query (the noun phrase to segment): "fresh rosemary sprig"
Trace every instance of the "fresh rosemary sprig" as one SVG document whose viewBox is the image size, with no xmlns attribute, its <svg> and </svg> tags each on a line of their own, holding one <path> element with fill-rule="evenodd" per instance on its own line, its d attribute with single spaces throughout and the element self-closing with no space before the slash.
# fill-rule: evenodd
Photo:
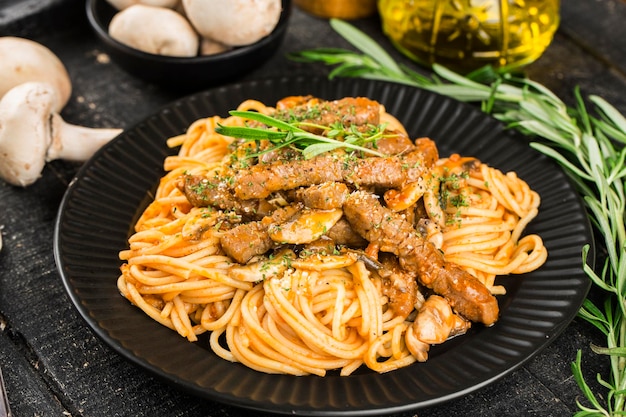
<svg viewBox="0 0 626 417">
<path fill-rule="evenodd" d="M 517 103 L 521 99 L 519 87 L 502 83 L 497 90 L 491 85 L 486 85 L 485 81 L 493 81 L 498 75 L 489 67 L 482 68 L 466 76 L 462 76 L 439 65 L 432 66 L 436 76 L 427 77 L 405 65 L 397 64 L 389 54 L 371 38 L 361 31 L 347 22 L 337 19 L 330 19 L 330 26 L 362 53 L 338 48 L 319 48 L 288 54 L 289 58 L 296 61 L 312 63 L 320 62 L 330 66 L 335 66 L 328 75 L 330 79 L 341 77 L 361 78 L 386 81 L 418 87 L 452 97 L 460 101 L 469 102 L 480 102 Z M 548 89 L 527 79 L 525 82 L 539 92 L 554 96 Z"/>
<path fill-rule="evenodd" d="M 226 136 L 258 142 L 264 140 L 269 141 L 273 146 L 262 152 L 289 146 L 299 149 L 305 159 L 310 159 L 323 153 L 343 148 L 379 157 L 385 156 L 373 148 L 363 146 L 369 143 L 375 144 L 377 140 L 383 137 L 384 125 L 373 127 L 368 133 L 361 132 L 354 127 L 345 127 L 338 123 L 329 126 L 325 126 L 303 122 L 287 122 L 268 115 L 251 111 L 230 111 L 230 115 L 261 123 L 264 127 L 236 126 L 217 125 L 216 132 Z M 305 130 L 299 126 L 312 127 L 325 132 L 325 136 L 312 133 Z M 248 156 L 255 156 L 259 154 L 252 154 Z"/>
<path fill-rule="evenodd" d="M 600 97 L 592 96 L 588 98 L 596 117 L 590 113 L 578 89 L 575 90 L 576 106 L 569 107 L 547 88 L 527 78 L 505 73 L 498 74 L 487 68 L 462 76 L 437 65 L 433 66 L 434 76 L 429 78 L 394 62 L 390 56 L 368 36 L 349 24 L 339 20 L 331 20 L 332 27 L 362 53 L 337 49 L 316 49 L 293 54 L 292 59 L 307 62 L 319 62 L 335 66 L 328 77 L 354 77 L 383 80 L 419 87 L 463 101 L 480 103 L 482 110 L 523 133 L 538 140 L 529 145 L 558 162 L 573 181 L 584 200 L 589 218 L 602 237 L 607 256 L 601 268 L 594 269 L 588 264 L 589 244 L 582 249 L 582 267 L 593 284 L 608 296 L 602 305 L 597 305 L 588 297 L 579 311 L 579 316 L 598 328 L 606 337 L 606 347 L 592 346 L 594 353 L 606 355 L 610 362 L 610 374 L 607 379 L 598 374 L 598 381 L 607 391 L 606 395 L 596 395 L 585 381 L 582 370 L 581 350 L 572 364 L 572 372 L 588 403 L 577 402 L 579 409 L 576 417 L 626 415 L 626 234 L 625 230 L 626 132 L 626 118 L 616 109 Z"/>
</svg>

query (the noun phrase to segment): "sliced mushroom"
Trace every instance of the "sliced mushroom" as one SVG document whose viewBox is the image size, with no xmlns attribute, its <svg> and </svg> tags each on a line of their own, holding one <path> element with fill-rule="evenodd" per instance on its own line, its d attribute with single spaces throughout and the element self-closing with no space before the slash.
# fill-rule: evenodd
<svg viewBox="0 0 626 417">
<path fill-rule="evenodd" d="M 48 48 L 34 41 L 28 39 L 8 36 L 0 38 L 0 97 L 4 96 L 9 90 L 20 84 L 31 81 L 48 82 L 55 90 L 55 95 L 57 100 L 54 104 L 53 109 L 58 112 L 65 106 L 71 95 L 72 88 L 70 78 L 65 67 L 59 58 Z"/>
<path fill-rule="evenodd" d="M 204 37 L 231 46 L 240 46 L 252 44 L 271 33 L 278 23 L 282 9 L 280 0 L 183 0 L 184 9 L 187 17 L 198 33 Z"/>
<path fill-rule="evenodd" d="M 334 226 L 341 218 L 343 214 L 342 209 L 324 210 L 310 209 L 306 208 L 286 222 L 272 225 L 268 231 L 270 237 L 274 242 L 292 244 L 303 244 L 310 243 L 318 239 Z"/>
<path fill-rule="evenodd" d="M 94 129 L 67 124 L 59 114 L 54 112 L 54 106 L 58 101 L 55 90 L 50 84 L 37 82 L 26 82 L 15 87 L 5 94 L 0 101 L 0 177 L 11 184 L 21 186 L 30 185 L 38 179 L 46 162 L 57 159 L 81 162 L 87 160 L 102 146 L 120 133 L 122 129 Z"/>
<path fill-rule="evenodd" d="M 471 326 L 471 322 L 464 319 L 455 313 L 446 299 L 437 295 L 430 295 L 420 307 L 412 326 L 407 331 L 405 335 L 405 342 L 410 352 L 421 362 L 427 360 L 429 350 L 431 345 L 439 344 L 445 342 L 448 338 L 463 334 L 467 332 Z"/>
<path fill-rule="evenodd" d="M 108 30 L 112 38 L 126 45 L 144 52 L 160 55 L 180 57 L 190 57 L 197 56 L 199 47 L 199 37 L 189 22 L 181 15 L 171 9 L 135 4 L 117 13 L 111 21 Z"/>
<path fill-rule="evenodd" d="M 422 178 L 421 177 L 416 180 L 404 186 L 401 190 L 391 189 L 385 192 L 384 197 L 387 207 L 396 212 L 405 210 L 416 203 L 423 196 L 426 191 L 426 187 Z"/>
</svg>

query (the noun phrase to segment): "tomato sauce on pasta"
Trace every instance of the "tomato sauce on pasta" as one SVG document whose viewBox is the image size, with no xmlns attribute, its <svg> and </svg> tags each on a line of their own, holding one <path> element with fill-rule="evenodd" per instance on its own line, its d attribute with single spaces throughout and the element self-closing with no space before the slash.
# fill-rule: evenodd
<svg viewBox="0 0 626 417">
<path fill-rule="evenodd" d="M 433 142 L 426 138 L 410 141 L 407 150 L 384 158 L 359 155 L 349 173 L 339 170 L 331 179 L 314 184 L 287 186 L 262 198 L 239 198 L 234 182 L 257 169 L 297 170 L 307 164 L 297 156 L 299 151 L 283 149 L 275 161 L 262 162 L 258 153 L 249 159 L 245 154 L 251 143 L 217 133 L 220 126 L 249 126 L 251 121 L 235 116 L 212 116 L 195 121 L 184 134 L 168 139 L 168 145 L 180 151 L 164 160 L 165 171 L 152 201 L 136 223 L 127 249 L 120 251 L 121 271 L 117 284 L 121 294 L 150 317 L 193 343 L 207 331 L 211 350 L 226 361 L 238 362 L 259 372 L 322 376 L 334 369 L 347 376 L 363 365 L 381 374 L 427 359 L 429 347 L 466 332 L 477 321 L 491 326 L 497 318 L 494 296 L 506 293 L 503 286 L 494 283 L 497 276 L 526 273 L 541 267 L 548 255 L 540 236 L 522 234 L 538 212 L 541 197 L 513 172 L 503 173 L 471 157 L 454 154 L 442 159 L 437 155 L 429 164 L 420 159 L 420 175 L 392 186 L 352 179 L 353 172 L 371 173 L 375 157 L 396 164 L 402 174 L 411 154 L 424 155 Z M 274 108 L 250 99 L 237 108 L 272 115 L 285 108 L 295 115 L 305 107 L 310 119 L 313 106 L 326 105 L 322 99 L 296 97 L 283 99 Z M 394 135 L 408 137 L 401 123 L 375 102 L 367 100 L 368 122 L 374 120 Z M 318 163 L 337 168 L 333 158 L 355 158 L 354 153 L 346 150 L 321 156 Z M 209 205 L 190 195 L 203 187 L 204 192 L 219 192 Z M 365 105 L 358 101 L 332 101 L 334 111 Z M 457 277 L 472 290 L 452 288 Z M 482 300 L 465 300 L 478 287 Z M 341 240 L 333 234 L 341 228 L 350 239 Z M 235 236 L 233 250 L 227 247 L 229 236 Z M 451 269 L 455 275 L 451 278 L 439 271 Z M 357 224 L 358 219 L 368 219 L 372 224 Z M 330 191 L 338 196 L 330 201 Z M 288 163 L 303 163 L 294 168 Z M 358 120 L 358 110 L 351 119 Z"/>
</svg>

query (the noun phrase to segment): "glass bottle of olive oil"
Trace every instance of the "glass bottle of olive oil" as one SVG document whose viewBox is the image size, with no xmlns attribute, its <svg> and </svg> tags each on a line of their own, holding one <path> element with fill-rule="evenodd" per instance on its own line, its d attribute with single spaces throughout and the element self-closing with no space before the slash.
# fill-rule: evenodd
<svg viewBox="0 0 626 417">
<path fill-rule="evenodd" d="M 466 73 L 486 65 L 491 65 L 495 68 L 505 68 L 512 69 L 526 65 L 537 59 L 550 44 L 559 24 L 560 0 L 379 0 L 378 4 L 383 30 L 397 48 L 412 59 L 428 66 L 437 63 L 461 73 Z"/>
</svg>

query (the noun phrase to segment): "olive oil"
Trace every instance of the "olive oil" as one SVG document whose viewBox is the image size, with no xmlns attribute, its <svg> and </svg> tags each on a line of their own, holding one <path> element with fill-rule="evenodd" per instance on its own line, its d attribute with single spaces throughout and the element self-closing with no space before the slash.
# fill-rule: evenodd
<svg viewBox="0 0 626 417">
<path fill-rule="evenodd" d="M 429 66 L 436 62 L 460 73 L 466 73 L 486 65 L 491 65 L 495 68 L 505 68 L 512 69 L 526 65 L 537 59 L 550 44 L 559 24 L 560 0 L 379 0 L 378 6 L 381 18 L 383 30 L 397 48 L 412 59 Z"/>
</svg>

